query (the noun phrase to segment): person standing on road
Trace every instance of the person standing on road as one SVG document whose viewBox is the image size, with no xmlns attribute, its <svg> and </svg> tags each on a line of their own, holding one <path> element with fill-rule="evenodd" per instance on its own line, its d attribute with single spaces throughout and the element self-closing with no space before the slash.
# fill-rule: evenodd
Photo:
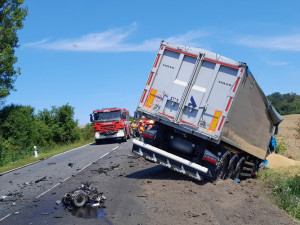
<svg viewBox="0 0 300 225">
<path fill-rule="evenodd" d="M 144 122 L 142 121 L 140 121 L 139 124 L 139 131 L 140 135 L 144 132 L 145 128 Z"/>
<path fill-rule="evenodd" d="M 132 136 L 135 137 L 136 137 L 137 133 L 136 135 L 137 131 L 137 128 L 138 126 L 136 122 L 134 120 L 131 124 Z"/>
</svg>

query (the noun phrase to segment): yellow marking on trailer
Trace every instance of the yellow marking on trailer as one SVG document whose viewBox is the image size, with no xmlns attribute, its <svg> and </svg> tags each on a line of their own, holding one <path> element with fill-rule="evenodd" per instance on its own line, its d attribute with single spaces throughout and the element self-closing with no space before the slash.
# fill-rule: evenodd
<svg viewBox="0 0 300 225">
<path fill-rule="evenodd" d="M 215 112 L 209 128 L 209 130 L 214 131 L 215 131 L 220 118 L 222 114 L 222 111 L 220 111 L 216 110 Z"/>
<path fill-rule="evenodd" d="M 157 90 L 153 89 L 151 89 L 150 93 L 146 102 L 146 105 L 144 105 L 148 108 L 151 108 L 157 92 Z"/>
<path fill-rule="evenodd" d="M 204 131 L 206 131 L 208 133 L 214 134 L 214 132 L 207 129 L 204 129 Z"/>
</svg>

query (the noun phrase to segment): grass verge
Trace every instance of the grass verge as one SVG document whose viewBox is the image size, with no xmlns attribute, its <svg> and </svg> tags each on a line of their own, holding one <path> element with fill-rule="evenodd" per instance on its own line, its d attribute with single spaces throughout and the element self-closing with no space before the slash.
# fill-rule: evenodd
<svg viewBox="0 0 300 225">
<path fill-rule="evenodd" d="M 24 158 L 10 163 L 2 167 L 0 167 L 0 173 L 2 173 L 19 167 L 38 161 L 42 159 L 45 159 L 50 157 L 67 151 L 73 149 L 87 144 L 93 142 L 93 139 L 89 139 L 91 140 L 84 140 L 73 143 L 73 144 L 58 146 L 44 153 L 38 153 L 38 158 L 36 158 L 34 157 L 34 153 L 33 151 L 33 156 L 27 157 Z"/>
<path fill-rule="evenodd" d="M 262 171 L 259 175 L 260 180 L 263 181 L 264 185 L 271 190 L 270 195 L 272 203 L 273 202 L 280 208 L 284 209 L 286 211 L 292 216 L 295 221 L 300 222 L 300 167 L 291 167 L 287 169 L 274 170 L 268 169 Z"/>
</svg>

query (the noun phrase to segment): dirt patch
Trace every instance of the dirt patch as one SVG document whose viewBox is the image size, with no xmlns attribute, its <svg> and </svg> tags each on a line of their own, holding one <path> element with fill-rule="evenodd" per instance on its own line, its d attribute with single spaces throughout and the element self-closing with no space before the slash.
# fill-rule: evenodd
<svg viewBox="0 0 300 225">
<path fill-rule="evenodd" d="M 300 114 L 295 114 L 291 115 L 288 115 L 284 116 L 284 120 L 280 125 L 279 135 L 276 135 L 277 143 L 278 143 L 282 142 L 286 144 L 287 149 L 284 155 L 291 158 L 298 160 L 300 160 L 300 133 L 297 131 L 300 127 Z"/>
<path fill-rule="evenodd" d="M 273 169 L 283 168 L 294 167 L 300 167 L 300 161 L 297 161 L 286 157 L 278 154 L 270 154 L 267 158 L 268 162 L 269 160 L 268 168 Z"/>
<path fill-rule="evenodd" d="M 246 180 L 239 183 L 232 180 L 221 180 L 215 183 L 209 183 L 201 184 L 188 180 L 184 177 L 166 169 L 162 169 L 160 173 L 148 179 L 143 180 L 140 185 L 144 189 L 148 207 L 148 215 L 151 220 L 151 224 L 212 224 L 216 225 L 255 224 L 287 224 L 285 225 L 297 224 L 282 210 L 270 203 L 269 199 L 265 196 L 262 185 L 259 184 L 257 180 L 253 179 Z"/>
</svg>

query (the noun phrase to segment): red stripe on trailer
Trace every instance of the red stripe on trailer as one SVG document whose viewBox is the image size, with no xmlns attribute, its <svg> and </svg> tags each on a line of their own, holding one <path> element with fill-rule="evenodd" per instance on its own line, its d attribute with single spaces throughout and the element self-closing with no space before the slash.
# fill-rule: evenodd
<svg viewBox="0 0 300 225">
<path fill-rule="evenodd" d="M 146 93 L 146 90 L 144 90 L 143 96 L 141 100 L 141 103 L 143 103 Z"/>
<path fill-rule="evenodd" d="M 156 62 L 154 68 L 156 68 L 161 55 L 159 54 L 158 54 Z"/>
<path fill-rule="evenodd" d="M 207 61 L 220 64 L 221 65 L 223 65 L 231 68 L 238 69 L 240 68 L 237 66 L 236 66 L 226 63 L 224 63 L 220 61 L 215 60 L 208 58 L 204 58 L 205 61 Z"/>
<path fill-rule="evenodd" d="M 225 117 L 223 116 L 220 123 L 219 128 L 218 126 L 218 130 L 219 132 L 221 128 L 224 121 Z"/>
<path fill-rule="evenodd" d="M 154 136 L 151 135 L 144 132 L 143 131 L 142 136 L 152 139 L 154 139 Z"/>
<path fill-rule="evenodd" d="M 237 88 L 238 84 L 240 80 L 240 78 L 239 76 L 234 87 L 233 92 L 235 92 Z"/>
<path fill-rule="evenodd" d="M 197 58 L 198 56 L 197 55 L 185 52 L 175 49 L 168 47 L 165 48 L 165 49 L 175 52 L 187 55 L 193 57 Z"/>
<path fill-rule="evenodd" d="M 163 44 L 161 47 L 161 50 L 163 50 Z"/>
<path fill-rule="evenodd" d="M 203 157 L 203 160 L 205 160 L 214 164 L 218 163 L 217 162 L 217 161 L 207 157 Z"/>
<path fill-rule="evenodd" d="M 225 112 L 227 112 L 231 103 L 233 98 L 231 96 L 226 107 Z"/>
<path fill-rule="evenodd" d="M 189 123 L 185 121 L 181 120 L 180 122 L 194 127 L 198 127 L 196 125 Z"/>
<path fill-rule="evenodd" d="M 151 81 L 153 77 L 154 72 L 151 72 L 151 74 L 148 82 L 147 85 L 150 85 Z"/>
<path fill-rule="evenodd" d="M 165 116 L 171 119 L 174 119 L 174 117 L 170 116 L 169 115 L 158 112 L 158 114 Z"/>
</svg>

